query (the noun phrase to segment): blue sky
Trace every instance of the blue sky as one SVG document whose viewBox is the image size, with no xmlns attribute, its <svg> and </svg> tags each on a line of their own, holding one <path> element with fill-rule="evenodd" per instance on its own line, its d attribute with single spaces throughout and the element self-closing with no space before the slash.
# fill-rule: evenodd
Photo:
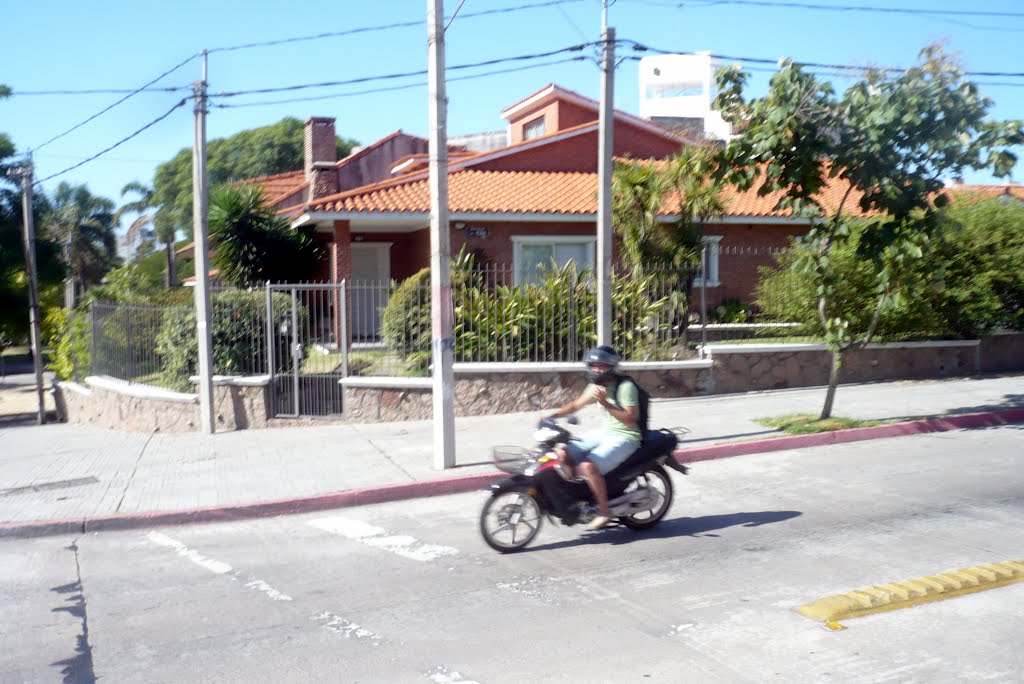
<svg viewBox="0 0 1024 684">
<path fill-rule="evenodd" d="M 418 26 L 210 54 L 209 75 L 211 93 L 334 81 L 426 69 L 426 0 L 268 2 L 253 0 L 244 3 L 189 0 L 144 4 L 107 0 L 16 3 L 5 8 L 5 51 L 0 80 L 15 91 L 14 97 L 0 102 L 0 130 L 11 136 L 20 151 L 35 147 L 120 99 L 121 95 L 18 95 L 18 91 L 137 88 L 200 50 L 412 21 Z M 609 8 L 609 21 L 619 36 L 664 49 L 773 59 L 785 56 L 808 62 L 893 66 L 908 66 L 929 41 L 945 40 L 969 71 L 1024 72 L 1024 17 L 948 17 L 737 5 L 713 1 L 617 0 Z M 216 99 L 207 124 L 210 139 L 291 117 L 334 116 L 339 134 L 367 144 L 399 128 L 419 136 L 428 133 L 425 76 L 361 85 Z M 601 21 L 601 0 L 575 0 L 552 6 L 473 18 L 472 13 L 538 3 L 544 0 L 466 0 L 446 36 L 448 66 L 555 50 L 598 38 Z M 448 83 L 450 135 L 504 129 L 498 111 L 552 81 L 597 99 L 601 74 L 590 59 Z M 189 105 L 97 160 L 44 184 L 50 192 L 60 180 L 87 184 L 94 193 L 118 200 L 121 186 L 132 180 L 151 183 L 156 166 L 192 143 L 192 113 Z M 37 178 L 47 177 L 107 147 L 168 111 L 185 93 L 142 93 L 35 153 Z M 971 12 L 1024 12 L 1024 3 L 1014 0 L 973 3 L 950 0 L 806 0 L 814 4 L 956 10 Z M 991 114 L 1000 118 L 1024 118 L 1024 78 L 976 78 L 996 104 Z M 637 61 L 623 61 L 617 71 L 615 106 L 637 112 Z M 417 84 L 409 89 L 301 102 L 230 108 L 215 105 L 334 95 L 403 84 Z M 158 82 L 159 86 L 186 86 L 201 76 L 197 59 Z M 768 73 L 755 72 L 751 83 L 754 94 L 764 90 Z M 968 182 L 994 182 L 990 176 L 975 173 Z M 460 1 L 447 0 L 445 10 L 450 15 Z M 450 72 L 452 78 L 488 70 Z M 1024 175 L 1023 161 L 1014 176 Z"/>
</svg>

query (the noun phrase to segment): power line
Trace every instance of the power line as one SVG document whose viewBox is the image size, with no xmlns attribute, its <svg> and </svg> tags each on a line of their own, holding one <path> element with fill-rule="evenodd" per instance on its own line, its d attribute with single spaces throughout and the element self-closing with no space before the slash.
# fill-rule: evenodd
<svg viewBox="0 0 1024 684">
<path fill-rule="evenodd" d="M 265 47 L 367 33 L 391 30 L 400 28 L 419 27 L 424 26 L 424 20 L 415 20 L 392 23 L 384 25 L 368 26 L 304 36 L 250 43 L 232 46 L 228 46 L 210 49 L 207 53 L 226 52 L 261 47 Z M 464 19 L 560 5 L 582 0 L 550 0 L 548 1 L 460 14 Z"/>
<path fill-rule="evenodd" d="M 278 100 L 213 105 L 214 107 L 224 109 L 317 101 L 349 97 L 367 94 L 404 90 L 425 87 L 425 82 L 414 83 L 326 95 Z M 447 82 L 475 79 L 493 75 L 523 71 L 577 61 L 587 61 L 586 57 L 579 56 L 564 59 L 522 66 L 448 78 Z"/>
<path fill-rule="evenodd" d="M 859 11 L 878 13 L 917 15 L 977 17 L 1024 18 L 1024 13 L 1017 12 L 974 10 L 943 10 L 939 9 L 888 7 L 845 5 L 825 5 L 810 3 L 773 0 L 715 0 L 714 4 L 768 7 L 777 7 L 844 12 Z"/>
<path fill-rule="evenodd" d="M 197 55 L 194 54 L 186 59 L 135 90 L 126 95 L 122 98 L 81 122 L 37 146 L 31 151 L 34 152 L 55 141 L 67 135 L 114 108 L 127 100 L 193 60 Z"/>
<path fill-rule="evenodd" d="M 187 97 L 182 99 L 169 110 L 159 117 L 151 121 L 131 134 L 92 156 L 79 162 L 56 173 L 36 181 L 34 185 L 40 184 L 64 174 L 94 160 L 135 137 L 154 125 L 165 119 L 176 110 L 186 104 L 190 98 Z"/>
<path fill-rule="evenodd" d="M 868 69 L 890 73 L 906 73 L 909 69 L 898 67 L 869 67 L 845 64 L 833 64 L 793 60 L 795 65 L 810 68 L 836 70 L 859 70 L 863 71 Z M 632 47 L 634 51 L 651 52 L 662 54 L 671 54 L 692 55 L 699 54 L 694 52 L 665 50 L 657 48 L 635 41 L 622 39 L 616 42 L 624 43 Z M 769 64 L 778 65 L 779 59 L 748 57 L 742 57 L 714 54 L 710 54 L 711 59 L 758 64 Z M 1024 77 L 1024 72 L 963 71 L 963 75 L 975 77 L 993 77 L 1016 78 Z"/>
<path fill-rule="evenodd" d="M 1014 12 L 951 10 L 938 10 L 914 8 L 840 5 L 826 5 L 811 3 L 764 0 L 712 0 L 696 5 L 692 2 L 670 1 L 660 2 L 656 0 L 631 0 L 636 3 L 652 6 L 681 8 L 688 7 L 711 7 L 729 5 L 770 8 L 850 12 L 860 12 L 894 14 L 925 17 L 977 30 L 1019 32 L 1024 31 L 1024 27 L 1004 26 L 982 26 L 957 19 L 957 17 L 1024 18 L 1024 13 Z"/>
<path fill-rule="evenodd" d="M 363 77 L 338 81 L 314 83 L 239 91 L 226 92 L 211 94 L 211 97 L 223 98 L 251 94 L 260 94 L 345 85 L 350 85 L 381 80 L 388 80 L 427 75 L 427 70 L 415 71 Z M 547 52 L 492 59 L 475 63 L 451 66 L 447 67 L 447 71 L 455 71 L 510 62 L 544 58 L 568 52 L 580 51 L 597 42 L 580 44 Z"/>
<path fill-rule="evenodd" d="M 77 89 L 34 91 L 13 91 L 11 96 L 31 96 L 40 95 L 44 96 L 53 95 L 81 95 L 104 94 L 122 94 L 127 93 L 134 94 L 138 92 L 158 92 L 163 93 L 176 92 L 193 89 L 191 85 L 184 86 L 155 88 L 147 87 L 136 89 Z"/>
</svg>

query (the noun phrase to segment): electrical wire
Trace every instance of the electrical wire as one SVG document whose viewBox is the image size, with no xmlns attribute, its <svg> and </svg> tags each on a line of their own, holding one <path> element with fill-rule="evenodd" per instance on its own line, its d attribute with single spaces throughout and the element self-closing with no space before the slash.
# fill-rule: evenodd
<svg viewBox="0 0 1024 684">
<path fill-rule="evenodd" d="M 12 95 L 24 96 L 73 95 L 114 94 L 121 94 L 128 93 L 133 94 L 139 92 L 158 92 L 162 93 L 175 92 L 192 89 L 191 85 L 156 88 L 147 87 L 136 89 L 80 89 L 33 91 L 13 91 Z"/>
<path fill-rule="evenodd" d="M 126 95 L 122 98 L 72 127 L 42 143 L 31 150 L 30 152 L 34 152 L 63 137 L 83 126 L 119 105 L 127 100 L 190 62 L 199 55 L 194 54 L 189 57 L 145 84 Z"/>
<path fill-rule="evenodd" d="M 1020 32 L 1024 31 L 1024 27 L 1004 26 L 985 26 L 969 23 L 953 17 L 1024 18 L 1024 13 L 1016 12 L 971 11 L 963 10 L 938 10 L 915 8 L 840 5 L 826 5 L 811 3 L 764 0 L 710 0 L 700 4 L 678 1 L 632 0 L 634 3 L 660 7 L 672 7 L 681 9 L 685 7 L 711 7 L 729 5 L 754 7 L 849 12 L 861 12 L 895 14 L 924 17 L 976 30 Z"/>
<path fill-rule="evenodd" d="M 891 73 L 905 73 L 909 69 L 897 67 L 871 67 L 843 64 L 832 64 L 794 60 L 794 64 L 807 68 L 837 70 L 858 70 L 862 71 L 869 69 Z M 692 55 L 699 54 L 692 52 L 665 50 L 627 39 L 617 39 L 616 42 L 631 46 L 633 50 L 643 52 L 653 52 L 659 54 L 671 54 Z M 741 57 L 713 54 L 709 54 L 711 58 L 718 60 L 758 64 L 771 64 L 778 65 L 779 59 L 748 57 Z M 989 77 L 1020 78 L 1024 77 L 1024 72 L 963 71 L 964 75 L 974 77 Z"/>
<path fill-rule="evenodd" d="M 266 101 L 249 102 L 233 104 L 214 104 L 215 108 L 224 109 L 317 101 L 349 97 L 361 95 L 395 91 L 426 87 L 426 82 L 414 83 L 327 95 Z M 587 61 L 586 57 L 578 56 L 569 58 L 534 64 L 454 77 L 445 79 L 449 82 L 475 79 L 494 75 L 517 72 L 578 61 Z"/>
<path fill-rule="evenodd" d="M 381 80 L 389 80 L 426 75 L 428 70 L 415 71 L 363 77 L 338 81 L 325 82 L 238 91 L 225 92 L 212 94 L 209 97 L 224 98 L 252 94 L 261 94 L 292 91 L 313 88 L 329 87 L 362 83 Z M 492 59 L 475 63 L 451 66 L 447 67 L 446 71 L 455 71 L 509 62 L 543 58 L 574 51 L 580 51 L 597 42 L 576 45 L 547 52 Z"/>
<path fill-rule="evenodd" d="M 265 47 L 367 33 L 384 31 L 401 28 L 420 27 L 425 26 L 425 21 L 421 20 L 399 22 L 383 25 L 369 26 L 311 35 L 214 48 L 207 51 L 209 54 L 261 47 Z M 548 1 L 503 8 L 498 8 L 462 14 L 463 19 L 485 16 L 560 5 L 583 0 L 550 0 Z"/>
<path fill-rule="evenodd" d="M 50 175 L 34 182 L 35 186 L 64 174 L 94 160 L 137 136 L 149 128 L 170 116 L 173 112 L 187 103 L 190 98 L 187 97 L 182 99 L 164 114 L 148 123 L 124 138 L 88 158 L 81 161 L 56 173 Z"/>
</svg>

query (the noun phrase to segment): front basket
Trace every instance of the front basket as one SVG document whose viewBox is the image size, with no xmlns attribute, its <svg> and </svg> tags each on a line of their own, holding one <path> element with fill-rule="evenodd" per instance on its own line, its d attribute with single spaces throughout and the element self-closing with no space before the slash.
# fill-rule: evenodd
<svg viewBox="0 0 1024 684">
<path fill-rule="evenodd" d="M 504 472 L 516 474 L 524 471 L 529 462 L 529 456 L 527 450 L 522 447 L 516 446 L 498 446 L 492 448 L 492 455 L 495 466 L 500 470 Z"/>
</svg>

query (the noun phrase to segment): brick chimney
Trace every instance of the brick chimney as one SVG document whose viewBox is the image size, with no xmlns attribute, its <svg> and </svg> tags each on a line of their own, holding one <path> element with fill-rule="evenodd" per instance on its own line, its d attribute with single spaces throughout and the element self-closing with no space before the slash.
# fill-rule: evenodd
<svg viewBox="0 0 1024 684">
<path fill-rule="evenodd" d="M 335 165 L 337 158 L 335 135 L 335 119 L 328 117 L 311 117 L 305 122 L 304 135 L 304 166 L 305 178 L 309 183 L 308 200 L 314 199 L 336 193 L 338 189 L 338 179 Z"/>
</svg>

